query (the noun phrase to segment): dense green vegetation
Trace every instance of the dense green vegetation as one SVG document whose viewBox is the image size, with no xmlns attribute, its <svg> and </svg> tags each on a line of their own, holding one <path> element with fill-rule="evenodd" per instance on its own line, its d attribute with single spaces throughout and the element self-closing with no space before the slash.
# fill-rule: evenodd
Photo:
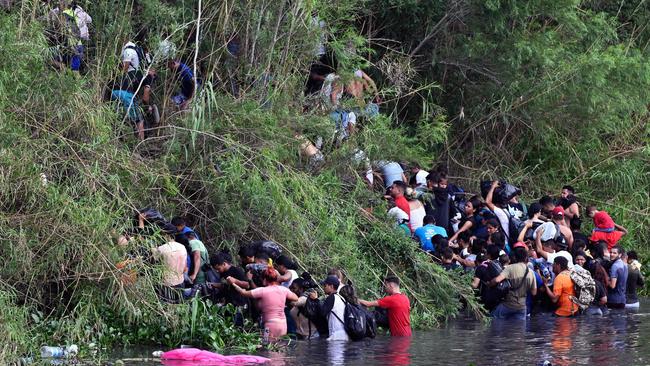
<svg viewBox="0 0 650 366">
<path fill-rule="evenodd" d="M 208 85 L 190 113 L 172 113 L 166 101 L 172 90 L 163 65 L 157 65 L 161 81 L 154 97 L 165 110 L 164 123 L 154 137 L 139 144 L 112 104 L 102 101 L 103 86 L 116 75 L 119 50 L 124 42 L 144 29 L 149 47 L 170 36 L 185 61 L 194 62 L 198 1 L 80 1 L 95 20 L 88 72 L 79 77 L 69 72 L 57 72 L 48 66 L 44 18 L 47 9 L 37 1 L 18 1 L 10 12 L 0 15 L 0 167 L 0 252 L 4 260 L 0 269 L 0 335 L 7 340 L 0 350 L 0 363 L 6 363 L 44 343 L 112 344 L 154 342 L 171 346 L 187 341 L 218 349 L 255 344 L 255 336 L 231 331 L 230 321 L 197 303 L 170 307 L 157 302 L 152 288 L 159 275 L 156 266 L 136 261 L 129 266 L 140 274 L 135 285 L 125 285 L 117 265 L 130 250 L 154 244 L 144 241 L 127 248 L 116 248 L 115 237 L 129 225 L 134 208 L 157 207 L 166 215 L 188 215 L 210 249 L 231 248 L 260 237 L 275 240 L 305 268 L 322 275 L 328 267 L 341 267 L 367 297 L 379 294 L 379 279 L 389 273 L 399 274 L 415 304 L 417 325 L 429 326 L 459 311 L 462 297 L 476 310 L 467 279 L 449 276 L 390 227 L 379 204 L 370 218 L 360 212 L 378 193 L 369 191 L 358 177 L 362 170 L 350 160 L 358 146 L 372 159 L 416 160 L 429 167 L 435 162 L 447 162 L 453 179 L 472 191 L 480 179 L 500 176 L 523 186 L 527 200 L 558 191 L 564 182 L 575 185 L 582 204 L 597 203 L 631 231 L 623 244 L 649 252 L 650 156 L 647 106 L 650 90 L 648 5 L 640 0 L 629 3 L 587 1 L 469 1 L 428 2 L 397 0 L 275 1 L 202 1 L 197 66 Z M 386 101 L 382 118 L 362 121 L 360 133 L 339 149 L 327 149 L 325 165 L 313 173 L 299 154 L 297 134 L 330 136 L 334 128 L 322 111 L 303 113 L 302 87 L 319 35 L 310 18 L 314 13 L 326 21 L 328 46 L 336 52 L 341 74 L 362 66 L 380 83 Z M 237 60 L 227 54 L 224 45 L 237 33 L 243 52 Z M 237 80 L 243 88 L 239 99 L 228 94 L 229 80 Z"/>
</svg>

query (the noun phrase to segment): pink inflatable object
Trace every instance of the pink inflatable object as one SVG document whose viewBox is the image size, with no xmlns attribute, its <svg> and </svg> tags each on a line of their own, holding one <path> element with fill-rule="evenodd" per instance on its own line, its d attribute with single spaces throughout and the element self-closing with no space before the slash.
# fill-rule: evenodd
<svg viewBox="0 0 650 366">
<path fill-rule="evenodd" d="M 215 353 L 194 348 L 185 348 L 183 349 L 177 349 L 163 353 L 161 357 L 163 365 L 172 366 L 199 365 L 207 366 L 210 365 L 239 365 L 262 364 L 270 361 L 270 359 L 258 356 L 244 355 L 236 355 L 226 356 Z"/>
</svg>

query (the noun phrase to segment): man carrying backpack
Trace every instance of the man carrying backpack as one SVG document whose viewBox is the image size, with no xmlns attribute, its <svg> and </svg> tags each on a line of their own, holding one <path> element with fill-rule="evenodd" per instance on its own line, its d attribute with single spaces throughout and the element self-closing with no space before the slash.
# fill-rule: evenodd
<svg viewBox="0 0 650 366">
<path fill-rule="evenodd" d="M 495 286 L 504 281 L 508 280 L 510 285 L 505 300 L 492 312 L 492 316 L 498 319 L 507 319 L 526 320 L 526 298 L 529 291 L 533 297 L 537 294 L 537 287 L 535 277 L 532 270 L 527 267 L 528 257 L 528 252 L 524 243 L 516 243 L 513 248 L 512 255 L 514 263 L 506 266 L 500 274 L 489 282 L 489 286 Z"/>
<path fill-rule="evenodd" d="M 550 282 L 550 279 L 546 279 L 544 283 L 544 288 L 547 295 L 552 302 L 558 305 L 554 315 L 561 317 L 568 317 L 573 316 L 577 313 L 579 309 L 578 305 L 573 302 L 572 299 L 576 295 L 574 287 L 574 283 L 569 274 L 568 262 L 567 258 L 560 256 L 554 258 L 553 265 L 553 271 L 556 276 L 552 284 L 553 289 L 551 290 L 549 286 Z"/>
<path fill-rule="evenodd" d="M 391 336 L 403 336 L 410 337 L 412 333 L 410 322 L 410 302 L 407 296 L 401 293 L 400 286 L 400 281 L 398 277 L 390 276 L 384 280 L 384 289 L 388 296 L 374 301 L 359 300 L 360 304 L 367 307 L 379 307 L 387 310 L 389 326 Z"/>
<path fill-rule="evenodd" d="M 338 293 L 340 282 L 337 276 L 333 275 L 329 275 L 325 280 L 321 282 L 324 291 L 327 296 L 325 300 L 319 304 L 320 310 L 320 315 L 327 319 L 329 334 L 328 341 L 348 341 L 349 337 L 345 329 L 345 325 L 344 321 L 345 317 L 345 303 L 343 299 Z M 309 298 L 313 300 L 317 300 L 318 296 L 315 291 L 309 294 Z"/>
</svg>

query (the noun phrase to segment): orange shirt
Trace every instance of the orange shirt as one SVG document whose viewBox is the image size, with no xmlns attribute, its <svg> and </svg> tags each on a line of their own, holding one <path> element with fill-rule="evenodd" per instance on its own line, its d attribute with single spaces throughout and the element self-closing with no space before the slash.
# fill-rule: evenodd
<svg viewBox="0 0 650 366">
<path fill-rule="evenodd" d="M 575 296 L 574 284 L 569 275 L 569 271 L 564 271 L 558 275 L 557 275 L 553 283 L 553 293 L 560 298 L 557 303 L 557 309 L 554 313 L 558 316 L 570 316 L 574 314 L 578 311 L 578 305 L 571 301 L 570 296 Z"/>
</svg>

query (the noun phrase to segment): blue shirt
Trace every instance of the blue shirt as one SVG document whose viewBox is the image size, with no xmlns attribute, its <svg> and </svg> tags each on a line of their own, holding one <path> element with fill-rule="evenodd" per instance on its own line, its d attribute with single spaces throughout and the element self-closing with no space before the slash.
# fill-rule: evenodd
<svg viewBox="0 0 650 366">
<path fill-rule="evenodd" d="M 448 237 L 446 230 L 443 228 L 432 224 L 428 224 L 415 230 L 414 236 L 418 238 L 421 244 L 421 248 L 426 251 L 434 251 L 435 249 L 431 241 L 431 238 L 436 235 L 441 235 L 444 237 Z"/>
<path fill-rule="evenodd" d="M 384 180 L 385 188 L 389 188 L 396 181 L 402 181 L 403 177 L 402 178 L 403 171 L 400 165 L 395 162 L 391 162 L 383 161 L 378 163 L 379 167 L 381 170 Z"/>
<path fill-rule="evenodd" d="M 626 302 L 627 276 L 628 278 L 628 267 L 621 259 L 617 259 L 612 265 L 610 272 L 610 279 L 617 279 L 615 288 L 613 289 L 608 287 L 607 299 L 608 303 L 621 304 L 625 304 Z"/>
<path fill-rule="evenodd" d="M 181 93 L 188 98 L 192 97 L 194 93 L 194 76 L 192 70 L 188 66 L 181 62 L 177 72 L 181 82 Z"/>
</svg>

